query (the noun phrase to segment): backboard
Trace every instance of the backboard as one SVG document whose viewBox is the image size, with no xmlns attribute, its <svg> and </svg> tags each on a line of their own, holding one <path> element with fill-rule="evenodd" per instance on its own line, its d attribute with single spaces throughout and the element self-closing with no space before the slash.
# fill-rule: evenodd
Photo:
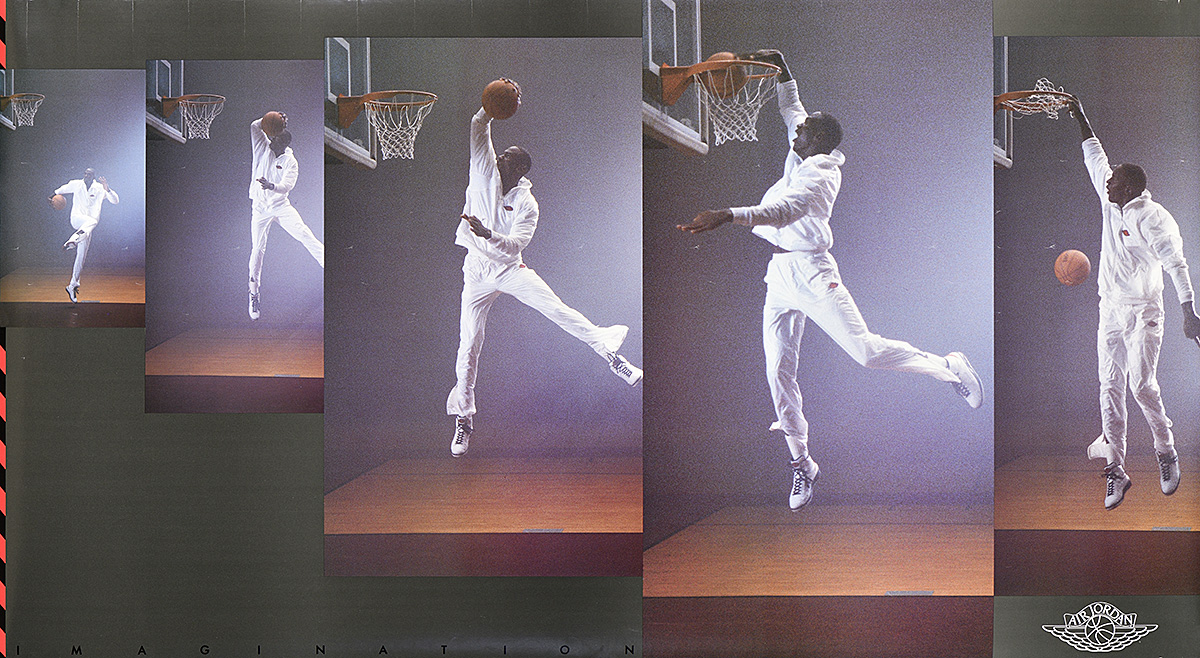
<svg viewBox="0 0 1200 658">
<path fill-rule="evenodd" d="M 184 95 L 184 60 L 146 60 L 146 122 L 148 139 L 174 141 L 181 144 L 186 142 L 182 129 L 182 113 L 175 111 L 168 117 L 164 117 L 162 110 L 162 98 L 175 98 Z"/>
<path fill-rule="evenodd" d="M 1013 142 L 1012 138 L 1013 122 L 1013 117 L 1011 112 L 1003 110 L 994 111 L 993 157 L 994 167 L 1008 169 L 1013 166 Z M 999 95 L 1008 91 L 1008 37 L 993 37 L 994 86 L 993 95 Z"/>
<path fill-rule="evenodd" d="M 15 74 L 13 70 L 0 68 L 0 96 L 10 96 L 15 93 L 14 78 Z M 15 129 L 15 125 L 13 113 L 13 108 L 10 106 L 0 113 L 0 124 L 11 130 Z"/>
<path fill-rule="evenodd" d="M 705 155 L 708 150 L 707 136 L 696 87 L 690 86 L 673 106 L 661 103 L 661 80 L 658 68 L 663 64 L 678 66 L 692 65 L 701 61 L 700 26 L 700 0 L 643 0 L 643 143 L 645 148 L 675 148 L 690 154 Z"/>
<path fill-rule="evenodd" d="M 361 95 L 371 91 L 370 61 L 370 38 L 332 38 L 325 39 L 325 63 L 326 85 L 325 114 L 325 143 L 326 163 L 349 163 L 361 168 L 372 169 L 376 167 L 376 149 L 366 113 L 360 114 L 348 128 L 340 128 L 337 122 L 338 115 L 337 100 L 338 95 Z"/>
</svg>

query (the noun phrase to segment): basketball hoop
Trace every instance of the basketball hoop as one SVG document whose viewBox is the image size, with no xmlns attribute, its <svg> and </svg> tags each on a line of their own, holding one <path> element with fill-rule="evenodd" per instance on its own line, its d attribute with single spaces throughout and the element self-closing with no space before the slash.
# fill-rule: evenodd
<svg viewBox="0 0 1200 658">
<path fill-rule="evenodd" d="M 34 117 L 38 108 L 45 98 L 43 94 L 33 93 L 18 93 L 11 96 L 0 96 L 0 112 L 12 105 L 16 126 L 34 126 Z"/>
<path fill-rule="evenodd" d="M 1041 78 L 1036 82 L 1034 90 L 1007 92 L 994 97 L 994 112 L 1002 108 L 1021 115 L 1028 115 L 1044 113 L 1051 119 L 1058 119 L 1058 111 L 1069 108 L 1071 101 L 1075 99 L 1071 94 L 1064 92 L 1061 88 L 1057 88 L 1047 78 Z"/>
<path fill-rule="evenodd" d="M 383 159 L 397 158 L 412 159 L 415 140 L 424 119 L 428 115 L 437 99 L 437 95 L 427 92 L 403 90 L 392 90 L 369 93 L 359 96 L 338 96 L 339 124 L 342 128 L 349 127 L 361 111 L 366 110 L 368 121 L 377 139 Z"/>
<path fill-rule="evenodd" d="M 660 69 L 664 104 L 673 105 L 689 84 L 695 83 L 699 88 L 699 98 L 712 126 L 716 146 L 731 140 L 756 141 L 756 122 L 762 106 L 774 95 L 780 68 L 770 63 L 746 60 L 722 59 L 702 62 L 689 67 L 675 67 L 664 64 Z"/>
<path fill-rule="evenodd" d="M 180 97 L 163 99 L 163 117 L 169 117 L 178 105 L 183 118 L 185 138 L 209 139 L 209 128 L 213 120 L 222 111 L 225 97 L 213 94 L 189 94 Z"/>
</svg>

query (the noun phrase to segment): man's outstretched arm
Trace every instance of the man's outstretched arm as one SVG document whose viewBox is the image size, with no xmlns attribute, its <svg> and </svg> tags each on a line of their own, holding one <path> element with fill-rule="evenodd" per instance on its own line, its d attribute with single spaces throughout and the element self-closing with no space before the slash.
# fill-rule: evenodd
<svg viewBox="0 0 1200 658">
<path fill-rule="evenodd" d="M 706 210 L 701 212 L 687 224 L 680 224 L 675 227 L 681 230 L 689 232 L 694 234 L 709 231 L 717 228 L 725 224 L 733 222 L 734 218 L 732 210 L 727 208 L 720 210 Z"/>
</svg>

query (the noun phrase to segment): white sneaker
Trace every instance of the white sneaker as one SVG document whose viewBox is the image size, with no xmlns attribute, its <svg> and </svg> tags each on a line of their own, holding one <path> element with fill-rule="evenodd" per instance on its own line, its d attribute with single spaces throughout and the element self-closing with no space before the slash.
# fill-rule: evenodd
<svg viewBox="0 0 1200 658">
<path fill-rule="evenodd" d="M 975 409 L 981 406 L 984 393 L 982 383 L 978 375 L 967 359 L 965 355 L 960 352 L 953 352 L 945 356 L 949 368 L 960 380 L 960 382 L 951 382 L 957 393 L 965 399 L 971 408 Z"/>
<path fill-rule="evenodd" d="M 1169 453 L 1156 453 L 1160 468 L 1160 483 L 1163 494 L 1168 495 L 1172 495 L 1176 490 L 1179 484 L 1180 478 L 1180 468 L 1178 462 L 1178 454 L 1173 448 Z"/>
<path fill-rule="evenodd" d="M 78 295 L 79 285 L 68 285 L 65 289 L 71 302 L 76 303 L 78 302 Z"/>
<path fill-rule="evenodd" d="M 67 250 L 67 251 L 76 249 L 77 245 L 77 239 L 85 234 L 83 230 L 77 230 L 62 246 L 63 250 Z"/>
<path fill-rule="evenodd" d="M 819 468 L 817 463 L 808 456 L 800 460 L 793 460 L 791 463 L 793 471 L 793 481 L 789 499 L 789 506 L 792 511 L 796 511 L 808 504 L 811 500 L 813 492 L 813 487 L 819 475 Z"/>
<path fill-rule="evenodd" d="M 624 357 L 618 354 L 613 354 L 609 360 L 609 366 L 611 370 L 625 381 L 632 386 L 637 384 L 643 377 L 643 371 L 629 363 Z"/>
<path fill-rule="evenodd" d="M 1125 493 L 1132 485 L 1131 479 L 1125 472 L 1120 464 L 1115 463 L 1106 467 L 1104 473 L 1106 481 L 1106 489 L 1105 506 L 1106 510 L 1111 510 L 1118 506 L 1122 501 Z"/>
<path fill-rule="evenodd" d="M 454 457 L 458 457 L 467 453 L 469 446 L 470 433 L 474 432 L 469 420 L 461 417 L 456 420 L 454 436 L 451 445 L 451 452 Z"/>
<path fill-rule="evenodd" d="M 249 302 L 248 311 L 250 319 L 255 320 L 259 319 L 260 315 L 260 302 L 258 293 L 249 293 Z"/>
</svg>

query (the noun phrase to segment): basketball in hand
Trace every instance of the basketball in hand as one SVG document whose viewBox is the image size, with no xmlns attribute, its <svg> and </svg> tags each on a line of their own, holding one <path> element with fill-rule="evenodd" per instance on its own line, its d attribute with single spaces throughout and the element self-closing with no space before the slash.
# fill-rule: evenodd
<svg viewBox="0 0 1200 658">
<path fill-rule="evenodd" d="M 521 103 L 521 95 L 519 85 L 505 78 L 493 81 L 486 86 L 482 96 L 482 105 L 488 115 L 495 119 L 507 119 L 515 114 Z"/>
<path fill-rule="evenodd" d="M 1061 253 L 1056 260 L 1054 267 L 1055 275 L 1061 283 L 1070 286 L 1079 285 L 1088 279 L 1091 267 L 1089 259 L 1083 252 L 1072 249 Z"/>
<path fill-rule="evenodd" d="M 66 208 L 67 204 L 66 198 L 62 195 L 56 194 L 51 198 L 50 202 L 52 206 L 55 210 L 62 210 Z"/>
<path fill-rule="evenodd" d="M 273 137 L 277 135 L 283 131 L 285 127 L 285 122 L 281 113 L 276 111 L 272 111 L 267 113 L 263 116 L 261 125 L 263 130 L 268 136 Z"/>
</svg>

